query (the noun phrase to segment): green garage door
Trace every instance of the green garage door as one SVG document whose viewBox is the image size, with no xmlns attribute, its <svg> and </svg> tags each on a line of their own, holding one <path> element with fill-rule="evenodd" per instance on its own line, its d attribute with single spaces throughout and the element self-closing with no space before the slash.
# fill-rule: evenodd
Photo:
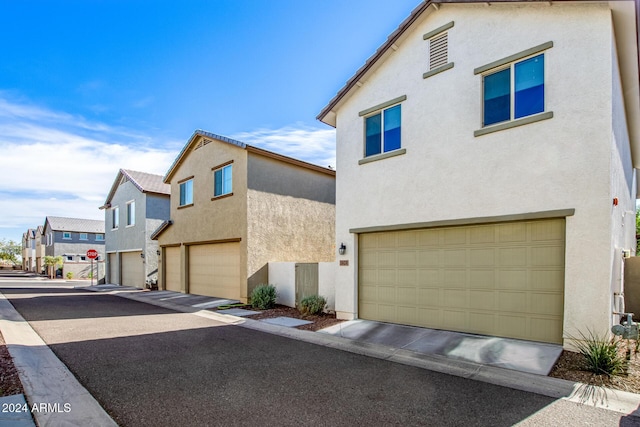
<svg viewBox="0 0 640 427">
<path fill-rule="evenodd" d="M 358 300 L 359 318 L 424 327 L 556 343 L 562 343 L 564 279 L 565 219 L 552 219 L 479 225 L 369 233 L 359 235 Z"/>
</svg>

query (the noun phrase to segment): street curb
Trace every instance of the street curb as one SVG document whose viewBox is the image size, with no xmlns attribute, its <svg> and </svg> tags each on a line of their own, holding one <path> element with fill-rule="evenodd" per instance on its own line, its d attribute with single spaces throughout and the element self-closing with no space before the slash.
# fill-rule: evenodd
<svg viewBox="0 0 640 427">
<path fill-rule="evenodd" d="M 59 359 L 41 338 L 17 311 L 6 297 L 0 291 L 0 329 L 23 386 L 30 408 L 38 408 L 32 413 L 39 427 L 54 426 L 92 426 L 117 427 L 116 423 Z"/>
<path fill-rule="evenodd" d="M 436 355 L 429 355 L 382 345 L 355 341 L 347 338 L 270 324 L 256 320 L 218 313 L 206 310 L 199 310 L 160 301 L 136 297 L 139 293 L 114 290 L 111 294 L 128 299 L 191 314 L 229 324 L 339 350 L 376 358 L 441 373 L 465 378 L 572 402 L 591 406 L 633 416 L 640 417 L 640 394 L 577 383 L 566 380 L 463 361 Z"/>
</svg>

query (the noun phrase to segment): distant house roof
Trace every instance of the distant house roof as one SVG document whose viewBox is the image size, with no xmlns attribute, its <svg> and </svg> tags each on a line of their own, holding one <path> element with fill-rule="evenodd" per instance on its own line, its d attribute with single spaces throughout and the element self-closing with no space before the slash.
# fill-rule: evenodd
<svg viewBox="0 0 640 427">
<path fill-rule="evenodd" d="M 91 233 L 105 233 L 105 222 L 102 220 L 97 220 L 73 218 L 57 217 L 47 216 L 45 222 L 45 228 L 48 221 L 49 225 L 49 228 L 54 231 L 84 232 Z"/>
<path fill-rule="evenodd" d="M 151 174 L 149 173 L 124 169 L 120 169 L 116 177 L 105 202 L 103 208 L 110 204 L 117 189 L 123 177 L 129 181 L 140 191 L 144 193 L 151 193 L 170 196 L 170 185 L 164 183 L 162 175 Z"/>
<path fill-rule="evenodd" d="M 309 169 L 335 176 L 335 170 L 310 163 L 263 149 L 223 136 L 202 130 L 196 130 L 185 145 L 172 164 L 164 178 L 164 183 L 169 183 L 171 178 L 186 157 L 190 148 L 194 143 L 198 136 L 209 138 L 224 142 L 255 153 L 281 161 Z"/>
</svg>

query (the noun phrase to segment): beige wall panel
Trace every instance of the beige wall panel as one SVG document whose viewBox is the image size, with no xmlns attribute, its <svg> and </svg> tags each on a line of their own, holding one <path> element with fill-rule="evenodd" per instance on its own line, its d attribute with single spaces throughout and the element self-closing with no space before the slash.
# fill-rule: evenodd
<svg viewBox="0 0 640 427">
<path fill-rule="evenodd" d="M 131 286 L 140 288 L 144 288 L 145 283 L 144 276 L 144 266 L 140 251 L 134 252 L 125 252 L 121 253 L 122 286 Z"/>
<path fill-rule="evenodd" d="M 189 247 L 189 293 L 224 298 L 239 299 L 241 292 L 240 267 L 240 243 L 220 243 L 216 244 L 194 245 Z"/>
<path fill-rule="evenodd" d="M 164 247 L 165 255 L 165 290 L 179 292 L 181 291 L 180 278 L 181 271 L 180 264 L 180 247 Z"/>
<path fill-rule="evenodd" d="M 562 342 L 562 329 L 564 298 L 564 219 L 554 219 L 474 226 L 446 227 L 429 230 L 393 231 L 360 235 L 359 244 L 360 262 L 359 269 L 359 318 L 370 319 L 427 327 L 558 343 Z M 425 250 L 426 242 L 440 246 Z"/>
<path fill-rule="evenodd" d="M 109 255 L 108 253 L 109 263 L 109 282 L 113 284 L 119 284 L 118 269 L 118 254 L 114 253 L 110 253 Z"/>
</svg>

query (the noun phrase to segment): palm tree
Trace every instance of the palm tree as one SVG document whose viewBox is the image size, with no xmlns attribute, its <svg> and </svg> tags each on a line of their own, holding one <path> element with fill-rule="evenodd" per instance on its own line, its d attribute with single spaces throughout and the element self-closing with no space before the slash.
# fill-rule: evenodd
<svg viewBox="0 0 640 427">
<path fill-rule="evenodd" d="M 64 261 L 62 256 L 45 256 L 44 259 L 44 265 L 48 267 L 47 270 L 49 272 L 49 276 L 51 279 L 55 278 L 55 272 L 58 266 L 62 267 Z"/>
</svg>

